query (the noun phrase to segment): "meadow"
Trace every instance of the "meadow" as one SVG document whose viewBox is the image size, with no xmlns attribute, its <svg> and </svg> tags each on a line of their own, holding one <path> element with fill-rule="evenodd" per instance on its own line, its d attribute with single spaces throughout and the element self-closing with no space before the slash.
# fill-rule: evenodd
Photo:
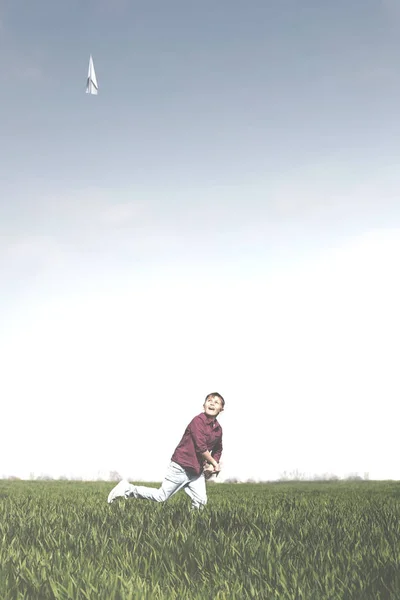
<svg viewBox="0 0 400 600">
<path fill-rule="evenodd" d="M 196 513 L 189 511 L 189 498 L 182 492 L 163 504 L 134 500 L 117 500 L 111 506 L 106 503 L 107 494 L 114 484 L 103 482 L 44 482 L 0 481 L 0 598 L 7 600 L 70 600 L 245 600 L 249 599 L 296 600 L 398 600 L 400 596 L 400 482 L 228 484 L 208 484 L 209 503 L 203 512 Z"/>
</svg>

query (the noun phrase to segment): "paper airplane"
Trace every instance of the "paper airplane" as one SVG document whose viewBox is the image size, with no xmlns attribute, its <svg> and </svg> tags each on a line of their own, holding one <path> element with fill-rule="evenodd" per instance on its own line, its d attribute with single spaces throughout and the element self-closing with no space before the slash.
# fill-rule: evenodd
<svg viewBox="0 0 400 600">
<path fill-rule="evenodd" d="M 98 87 L 97 80 L 93 63 L 93 60 L 91 54 L 90 56 L 88 73 L 86 89 L 86 93 L 94 95 L 98 95 Z"/>
</svg>

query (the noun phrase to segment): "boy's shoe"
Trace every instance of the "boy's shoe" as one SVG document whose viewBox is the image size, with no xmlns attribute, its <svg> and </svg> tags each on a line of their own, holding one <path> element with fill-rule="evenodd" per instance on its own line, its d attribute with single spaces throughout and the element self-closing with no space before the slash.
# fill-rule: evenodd
<svg viewBox="0 0 400 600">
<path fill-rule="evenodd" d="M 124 479 L 118 483 L 111 491 L 108 496 L 108 503 L 112 503 L 117 497 L 121 497 L 128 498 L 132 490 L 133 486 L 126 480 Z"/>
</svg>

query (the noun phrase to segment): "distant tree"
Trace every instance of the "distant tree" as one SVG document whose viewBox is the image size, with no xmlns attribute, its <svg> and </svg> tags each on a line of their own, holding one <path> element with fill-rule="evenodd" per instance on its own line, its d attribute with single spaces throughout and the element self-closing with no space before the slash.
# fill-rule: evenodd
<svg viewBox="0 0 400 600">
<path fill-rule="evenodd" d="M 298 469 L 294 469 L 296 470 L 289 472 L 285 471 L 281 474 L 279 480 L 277 481 L 303 481 L 307 479 L 305 474 L 300 472 Z"/>
<path fill-rule="evenodd" d="M 109 474 L 109 481 L 120 481 L 122 478 L 122 476 L 116 471 L 110 471 Z"/>
<path fill-rule="evenodd" d="M 362 481 L 362 477 L 357 473 L 351 473 L 346 477 L 346 481 Z"/>
<path fill-rule="evenodd" d="M 239 483 L 239 480 L 237 478 L 233 477 L 234 478 L 229 478 L 224 481 L 224 483 L 233 484 Z"/>
<path fill-rule="evenodd" d="M 312 480 L 315 481 L 338 481 L 339 479 L 340 478 L 336 475 L 332 473 L 326 473 L 322 474 L 317 474 L 312 477 Z"/>
<path fill-rule="evenodd" d="M 11 477 L 10 475 L 7 479 L 11 481 L 21 480 L 20 479 L 20 478 L 16 476 L 11 475 Z"/>
</svg>

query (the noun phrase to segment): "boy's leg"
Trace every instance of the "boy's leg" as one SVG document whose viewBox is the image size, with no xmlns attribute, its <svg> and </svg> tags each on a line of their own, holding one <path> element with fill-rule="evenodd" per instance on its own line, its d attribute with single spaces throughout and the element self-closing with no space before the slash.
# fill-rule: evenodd
<svg viewBox="0 0 400 600">
<path fill-rule="evenodd" d="M 128 497 L 131 497 L 144 499 L 148 499 L 159 502 L 164 502 L 173 495 L 185 486 L 190 480 L 185 470 L 179 465 L 177 463 L 171 462 L 163 482 L 160 488 L 154 488 L 142 486 L 136 486 L 132 485 L 132 489 L 128 492 Z"/>
<path fill-rule="evenodd" d="M 184 488 L 186 493 L 188 494 L 192 501 L 192 509 L 199 509 L 204 508 L 207 502 L 207 498 L 205 478 L 202 472 L 201 475 L 189 481 L 186 487 Z"/>
</svg>

